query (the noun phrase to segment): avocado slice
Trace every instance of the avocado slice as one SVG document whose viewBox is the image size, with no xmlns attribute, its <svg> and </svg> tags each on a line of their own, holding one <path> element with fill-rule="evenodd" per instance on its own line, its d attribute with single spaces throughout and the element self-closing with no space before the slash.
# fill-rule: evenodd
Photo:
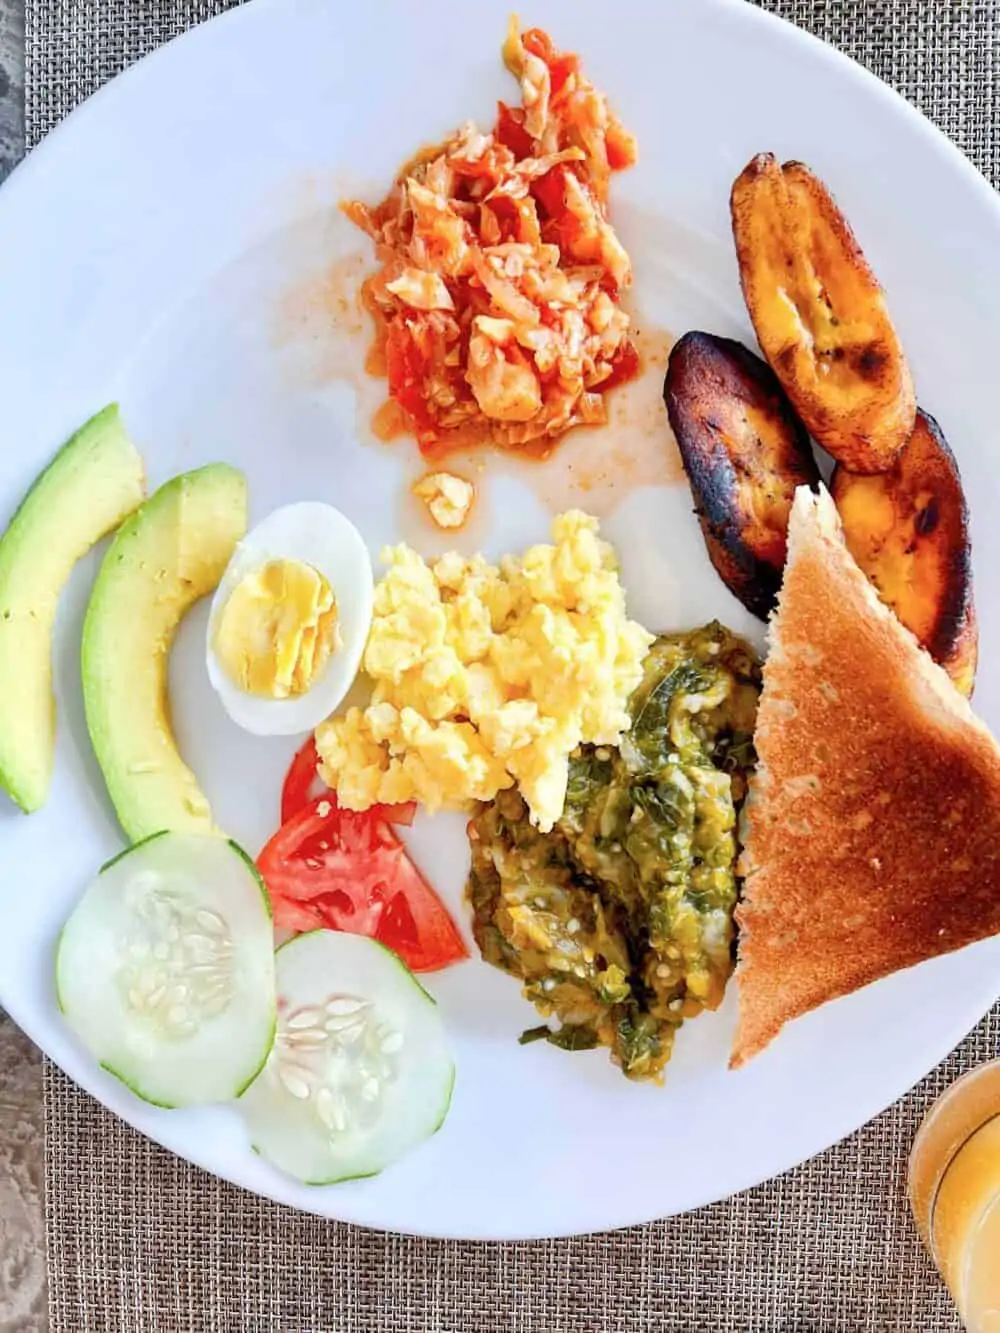
<svg viewBox="0 0 1000 1333">
<path fill-rule="evenodd" d="M 141 503 L 144 495 L 144 464 L 122 425 L 117 404 L 110 405 L 93 417 L 70 438 L 28 491 L 0 540 L 0 784 L 27 814 L 39 809 L 46 800 L 52 775 L 56 727 L 56 708 L 52 687 L 52 632 L 59 596 L 76 562 Z"/>
<path fill-rule="evenodd" d="M 179 621 L 195 602 L 215 589 L 247 525 L 247 490 L 244 475 L 226 464 L 214 464 L 179 476 L 164 485 L 120 528 L 105 557 L 89 603 L 83 632 L 82 675 L 87 726 L 110 796 L 125 833 L 134 843 L 162 830 L 205 833 L 214 831 L 209 804 L 195 777 L 180 757 L 172 732 L 167 687 L 169 653 Z"/>
</svg>

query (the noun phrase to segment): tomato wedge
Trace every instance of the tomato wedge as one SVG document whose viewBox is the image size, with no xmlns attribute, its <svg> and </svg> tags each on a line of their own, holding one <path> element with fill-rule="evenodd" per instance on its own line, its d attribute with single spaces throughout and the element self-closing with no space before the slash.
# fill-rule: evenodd
<svg viewBox="0 0 1000 1333">
<path fill-rule="evenodd" d="M 284 781 L 281 797 L 281 824 L 285 824 L 313 798 L 322 794 L 318 789 L 325 787 L 317 772 L 319 761 L 314 734 L 310 736 L 294 756 Z"/>
<path fill-rule="evenodd" d="M 446 967 L 468 956 L 466 944 L 446 908 L 420 873 L 386 819 L 376 811 L 359 813 L 341 809 L 328 796 L 310 801 L 277 831 L 258 857 L 257 864 L 268 888 L 276 926 L 300 932 L 321 927 L 370 936 L 394 950 L 413 971 L 430 971 Z"/>
<path fill-rule="evenodd" d="M 329 789 L 318 774 L 319 757 L 314 735 L 311 735 L 294 756 L 283 784 L 281 800 L 281 825 L 286 824 L 305 807 L 308 802 L 322 797 L 336 804 L 335 794 Z M 381 805 L 375 806 L 369 813 L 392 824 L 411 826 L 417 809 L 414 801 L 391 806 Z"/>
</svg>

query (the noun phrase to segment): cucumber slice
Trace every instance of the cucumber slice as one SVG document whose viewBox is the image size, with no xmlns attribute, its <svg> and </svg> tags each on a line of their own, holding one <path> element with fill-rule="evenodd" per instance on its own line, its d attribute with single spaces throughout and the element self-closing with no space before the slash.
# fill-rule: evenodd
<svg viewBox="0 0 1000 1333">
<path fill-rule="evenodd" d="M 370 938 L 320 929 L 287 942 L 277 953 L 279 1028 L 274 1048 L 263 1072 L 239 1102 L 256 1150 L 279 1169 L 308 1184 L 322 1185 L 375 1174 L 438 1130 L 447 1115 L 454 1081 L 454 1067 L 437 1005 L 395 954 Z"/>
<path fill-rule="evenodd" d="M 210 835 L 167 832 L 153 835 L 109 862 L 92 882 L 61 932 L 56 959 L 56 987 L 59 1004 L 69 1023 L 100 1063 L 145 1101 L 170 1108 L 229 1100 L 239 1096 L 260 1072 L 273 1045 L 277 1016 L 272 922 L 266 890 L 250 858 L 235 844 Z"/>
</svg>

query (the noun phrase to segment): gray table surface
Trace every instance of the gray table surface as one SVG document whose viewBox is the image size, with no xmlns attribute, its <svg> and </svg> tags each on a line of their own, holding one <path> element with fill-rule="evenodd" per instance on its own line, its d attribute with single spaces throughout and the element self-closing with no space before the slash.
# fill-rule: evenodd
<svg viewBox="0 0 1000 1333">
<path fill-rule="evenodd" d="M 40 1054 L 0 1011 L 0 1333 L 42 1333 L 48 1327 L 45 1273 L 43 1190 L 43 1123 Z M 23 0 L 0 0 L 0 181 L 16 164 L 23 152 Z"/>
</svg>

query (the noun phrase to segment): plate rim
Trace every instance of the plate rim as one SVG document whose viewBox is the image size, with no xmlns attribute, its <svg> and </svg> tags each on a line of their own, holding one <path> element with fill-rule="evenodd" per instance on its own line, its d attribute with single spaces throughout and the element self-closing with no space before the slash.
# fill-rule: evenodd
<svg viewBox="0 0 1000 1333">
<path fill-rule="evenodd" d="M 14 195 L 30 191 L 36 176 L 55 170 L 94 110 L 131 92 L 148 74 L 195 44 L 218 41 L 220 28 L 257 22 L 261 16 L 303 4 L 306 0 L 249 0 L 175 36 L 102 85 L 56 124 L 13 170 L 0 188 L 0 210 Z M 994 217 L 1000 240 L 1000 196 L 960 148 L 922 112 L 872 72 L 831 44 L 748 0 L 672 0 L 677 8 L 704 8 L 706 3 L 734 22 L 783 31 L 784 40 L 821 54 L 824 61 L 840 68 L 843 77 L 877 95 L 896 117 L 903 116 L 940 154 L 943 150 Z M 45 1052 L 47 1058 L 105 1108 L 155 1143 L 210 1174 L 240 1188 L 297 1209 L 386 1232 L 453 1240 L 523 1241 L 584 1235 L 596 1228 L 502 1230 L 470 1237 L 466 1231 L 408 1229 L 404 1232 L 357 1219 L 351 1206 L 340 1206 L 337 1194 L 325 1189 L 315 1192 L 316 1208 L 303 1203 L 296 1186 L 274 1173 L 273 1188 L 262 1190 L 242 1183 L 210 1161 L 208 1155 L 171 1146 L 172 1133 L 156 1136 L 106 1104 L 100 1092 L 99 1069 L 86 1062 L 84 1078 Z M 1000 995 L 1000 970 L 995 994 L 981 1011 L 980 1000 L 969 1002 L 948 1029 L 947 1044 L 934 1043 L 932 1064 L 925 1065 L 929 1053 L 901 1068 L 888 1101 L 882 1089 L 875 1097 L 857 1098 L 868 1107 L 863 1122 L 845 1127 L 828 1145 L 809 1157 L 772 1169 L 772 1164 L 749 1167 L 727 1193 L 694 1199 L 670 1210 L 636 1218 L 633 1213 L 599 1223 L 599 1230 L 614 1230 L 680 1214 L 732 1196 L 779 1177 L 837 1145 L 885 1111 L 930 1073 L 985 1015 Z M 8 995 L 0 976 L 0 1001 L 13 1021 L 44 1051 L 35 1034 L 31 1014 L 20 1007 L 18 994 Z M 1000 939 L 969 947 L 997 949 L 1000 958 Z M 322 1205 L 329 1199 L 333 1209 Z"/>
</svg>

